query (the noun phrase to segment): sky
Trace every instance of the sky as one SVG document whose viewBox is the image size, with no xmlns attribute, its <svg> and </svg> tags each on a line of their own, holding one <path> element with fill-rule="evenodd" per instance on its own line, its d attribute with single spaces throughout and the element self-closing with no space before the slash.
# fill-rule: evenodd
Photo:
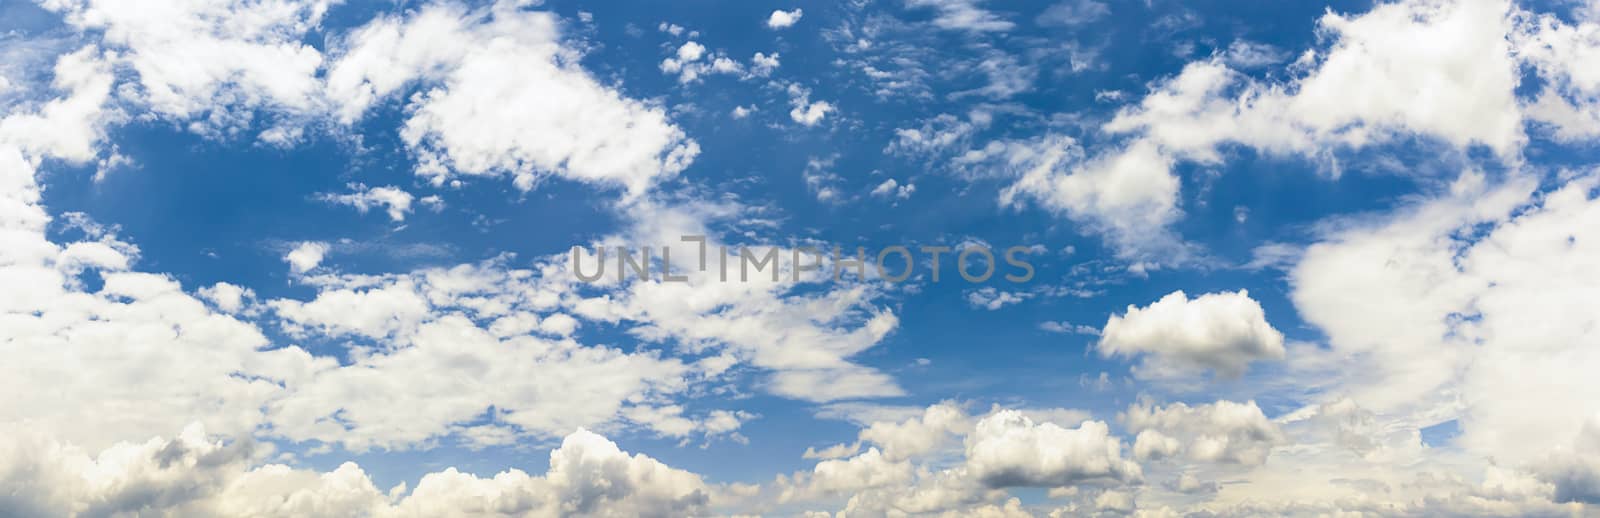
<svg viewBox="0 0 1600 518">
<path fill-rule="evenodd" d="M 844 2 L 169 0 L 0 0 L 0 395 L 0 516 L 1588 516 L 1600 511 L 1600 276 L 1600 3 L 1419 0 L 1352 2 L 853 0 Z M 621 275 L 620 252 L 645 259 L 646 275 Z"/>
</svg>

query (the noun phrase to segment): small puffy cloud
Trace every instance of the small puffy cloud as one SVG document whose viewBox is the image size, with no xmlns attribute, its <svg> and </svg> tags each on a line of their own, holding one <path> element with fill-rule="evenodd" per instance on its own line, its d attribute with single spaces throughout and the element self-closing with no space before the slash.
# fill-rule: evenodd
<svg viewBox="0 0 1600 518">
<path fill-rule="evenodd" d="M 307 272 L 319 266 L 330 248 L 328 244 L 320 242 L 301 242 L 282 258 L 291 266 L 291 271 L 298 274 Z"/>
<path fill-rule="evenodd" d="M 1133 455 L 1140 460 L 1158 460 L 1171 457 L 1182 451 L 1182 443 L 1176 439 L 1168 436 L 1155 429 L 1147 429 L 1138 432 L 1133 445 Z"/>
<path fill-rule="evenodd" d="M 1013 292 L 999 290 L 993 287 L 985 287 L 975 290 L 969 291 L 966 295 L 967 302 L 974 307 L 994 311 L 1008 305 L 1017 304 L 1033 296 L 1031 292 Z"/>
<path fill-rule="evenodd" d="M 158 117 L 185 122 L 184 127 L 203 135 L 219 136 L 246 128 L 258 116 L 289 119 L 310 115 L 319 109 L 322 85 L 317 74 L 325 59 L 320 51 L 303 40 L 308 32 L 319 26 L 328 6 L 326 1 L 291 1 L 267 3 L 229 3 L 165 1 L 136 7 L 124 2 L 93 0 L 45 3 L 43 7 L 61 14 L 66 24 L 84 32 L 101 34 L 100 41 L 121 68 L 131 71 L 135 82 L 127 85 L 126 97 Z"/>
<path fill-rule="evenodd" d="M 916 190 L 915 184 L 908 183 L 902 186 L 895 178 L 889 178 L 874 188 L 870 194 L 875 197 L 885 198 L 906 199 L 910 197 Z"/>
<path fill-rule="evenodd" d="M 1136 374 L 1145 377 L 1167 377 L 1181 375 L 1185 371 L 1210 370 L 1220 377 L 1234 378 L 1244 373 L 1250 362 L 1267 359 L 1280 359 L 1284 356 L 1283 335 L 1268 324 L 1259 303 L 1250 298 L 1246 290 L 1206 294 L 1191 300 L 1183 291 L 1176 291 L 1143 308 L 1129 306 L 1125 314 L 1112 316 L 1101 331 L 1101 339 L 1096 347 L 1102 356 L 1145 357 Z"/>
<path fill-rule="evenodd" d="M 1111 12 L 1107 4 L 1093 0 L 1064 0 L 1045 9 L 1035 20 L 1041 26 L 1077 27 L 1089 24 L 1106 16 Z"/>
<path fill-rule="evenodd" d="M 255 297 L 253 290 L 224 282 L 219 282 L 212 286 L 198 290 L 199 295 L 212 303 L 220 310 L 226 313 L 235 313 L 240 311 L 244 306 L 247 300 Z"/>
<path fill-rule="evenodd" d="M 779 10 L 774 10 L 770 15 L 766 22 L 766 26 L 771 29 L 782 29 L 790 27 L 797 23 L 801 18 L 804 12 L 799 7 L 789 11 Z"/>
<path fill-rule="evenodd" d="M 318 195 L 318 199 L 330 203 L 354 207 L 363 215 L 373 208 L 382 207 L 392 221 L 401 222 L 412 209 L 413 195 L 401 189 L 391 186 L 369 187 L 358 183 L 347 186 L 353 192 L 342 194 L 325 193 Z"/>
</svg>

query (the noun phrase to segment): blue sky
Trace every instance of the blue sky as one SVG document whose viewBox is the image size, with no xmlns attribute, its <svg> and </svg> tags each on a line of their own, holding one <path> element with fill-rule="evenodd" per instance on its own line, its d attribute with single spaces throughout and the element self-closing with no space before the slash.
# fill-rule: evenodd
<svg viewBox="0 0 1600 518">
<path fill-rule="evenodd" d="M 745 2 L 77 2 L 0 3 L 0 282 L 13 287 L 0 297 L 0 387 L 18 396 L 0 406 L 0 485 L 36 489 L 0 495 L 0 514 L 201 516 L 930 515 L 1584 515 L 1600 501 L 1597 317 L 1587 304 L 1599 258 L 1594 139 L 1600 131 L 1600 7 L 1579 2 L 1412 1 L 1304 3 L 909 0 L 776 4 Z M 1027 247 L 1032 280 L 963 282 L 949 253 L 937 273 L 920 251 L 908 282 L 815 275 L 794 282 L 722 282 L 705 272 L 682 284 L 655 279 L 578 283 L 571 250 L 673 246 L 674 263 L 694 254 L 684 234 L 735 250 L 917 247 Z"/>
</svg>

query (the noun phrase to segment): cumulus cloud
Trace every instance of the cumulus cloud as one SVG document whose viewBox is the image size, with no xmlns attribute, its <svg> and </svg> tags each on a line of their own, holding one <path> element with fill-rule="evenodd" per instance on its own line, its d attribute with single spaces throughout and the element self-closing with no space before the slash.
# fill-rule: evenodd
<svg viewBox="0 0 1600 518">
<path fill-rule="evenodd" d="M 307 32 L 317 27 L 331 2 L 320 0 L 261 3 L 199 3 L 174 0 L 135 6 L 119 1 L 85 1 L 46 2 L 44 6 L 63 15 L 67 23 L 78 30 L 99 32 L 103 45 L 122 51 L 113 58 L 131 68 L 139 82 L 120 93 L 159 116 L 173 119 L 204 135 L 221 136 L 241 131 L 251 124 L 253 111 L 264 108 L 267 114 L 285 114 L 288 120 L 308 116 L 320 109 L 321 84 L 316 75 L 325 60 L 318 50 L 302 41 Z"/>
<path fill-rule="evenodd" d="M 289 264 L 293 273 L 306 273 L 320 265 L 330 248 L 328 244 L 320 242 L 300 242 L 284 256 L 283 260 Z"/>
<path fill-rule="evenodd" d="M 801 18 L 804 12 L 799 7 L 789 11 L 779 10 L 774 10 L 768 18 L 766 22 L 766 26 L 771 29 L 782 29 L 790 27 L 797 23 Z"/>
<path fill-rule="evenodd" d="M 894 178 L 889 178 L 872 189 L 870 194 L 875 197 L 903 199 L 907 199 L 914 193 L 916 188 L 915 184 L 909 183 L 902 185 Z"/>
<path fill-rule="evenodd" d="M 1220 400 L 1215 402 L 1192 407 L 1181 402 L 1161 407 L 1142 402 L 1131 406 L 1119 416 L 1132 432 L 1139 433 L 1135 447 L 1140 458 L 1156 458 L 1174 456 L 1181 449 L 1190 459 L 1203 462 L 1258 464 L 1264 463 L 1272 448 L 1285 440 L 1277 425 L 1268 420 L 1254 401 L 1243 403 Z"/>
<path fill-rule="evenodd" d="M 994 13 L 981 7 L 982 0 L 906 0 L 905 4 L 908 9 L 931 9 L 934 13 L 933 25 L 942 29 L 982 32 L 1007 31 L 1015 27 L 1015 24 Z"/>
<path fill-rule="evenodd" d="M 1595 385 L 1582 366 L 1595 363 L 1593 316 L 1579 310 L 1596 287 L 1587 273 L 1594 265 L 1592 225 L 1600 210 L 1593 194 L 1597 181 L 1592 174 L 1577 175 L 1547 191 L 1539 191 L 1536 177 L 1516 176 L 1491 184 L 1483 174 L 1463 173 L 1448 191 L 1400 209 L 1377 220 L 1345 226 L 1311 247 L 1291 273 L 1295 306 L 1329 336 L 1329 345 L 1337 354 L 1354 355 L 1361 366 L 1337 381 L 1355 402 L 1382 416 L 1435 416 L 1397 419 L 1405 425 L 1419 427 L 1458 415 L 1461 434 L 1456 442 L 1471 452 L 1510 466 L 1537 466 L 1560 445 L 1570 444 L 1586 425 L 1588 402 L 1577 396 Z"/>
<path fill-rule="evenodd" d="M 1002 141 L 975 150 L 968 158 L 987 158 L 988 167 L 1012 172 L 1016 178 L 1003 192 L 1001 202 L 1008 205 L 1029 201 L 1096 227 L 1126 255 L 1181 263 L 1191 256 L 1167 228 L 1181 216 L 1178 180 L 1172 169 L 1178 162 L 1221 163 L 1220 147 L 1231 144 L 1245 145 L 1269 154 L 1312 158 L 1335 176 L 1340 170 L 1334 154 L 1418 136 L 1464 151 L 1480 146 L 1513 163 L 1525 142 L 1523 112 L 1515 96 L 1519 55 L 1509 41 L 1515 32 L 1511 7 L 1505 2 L 1416 1 L 1387 3 L 1358 16 L 1329 12 L 1318 21 L 1330 45 L 1307 51 L 1289 67 L 1290 79 L 1278 82 L 1253 79 L 1228 65 L 1257 66 L 1272 60 L 1261 48 L 1240 46 L 1213 58 L 1190 63 L 1176 76 L 1155 81 L 1142 101 L 1125 107 L 1098 129 L 1116 143 L 1087 153 L 1068 137 Z M 1579 122 L 1551 96 L 1551 118 Z M 1540 31 L 1538 35 L 1558 38 L 1559 31 Z M 1573 62 L 1563 56 L 1545 62 Z M 1563 64 L 1546 70 L 1571 70 Z M 1415 46 L 1414 41 L 1439 42 Z"/>
<path fill-rule="evenodd" d="M 519 188 L 530 190 L 541 177 L 552 176 L 624 189 L 631 195 L 641 194 L 660 179 L 672 177 L 690 165 L 700 147 L 669 120 L 663 108 L 621 96 L 576 65 L 578 54 L 561 45 L 558 24 L 550 13 L 506 9 L 470 11 L 447 5 L 428 6 L 405 18 L 383 17 L 343 37 L 327 75 L 329 95 L 344 121 L 356 119 L 377 101 L 396 94 L 409 84 L 442 85 L 420 94 L 400 134 L 419 160 L 417 173 L 438 184 L 463 176 L 510 176 Z"/>
<path fill-rule="evenodd" d="M 1076 27 L 1088 24 L 1100 19 L 1110 14 L 1110 9 L 1107 4 L 1093 0 L 1065 0 L 1050 6 L 1037 16 L 1035 20 L 1039 25 L 1046 26 Z"/>
<path fill-rule="evenodd" d="M 1178 375 L 1185 371 L 1209 370 L 1222 377 L 1233 378 L 1242 375 L 1253 361 L 1284 358 L 1283 336 L 1267 322 L 1259 303 L 1250 298 L 1246 290 L 1235 292 L 1221 292 L 1202 295 L 1191 300 L 1183 291 L 1176 291 L 1143 308 L 1130 305 L 1124 315 L 1112 315 L 1100 332 L 1101 338 L 1095 348 L 1104 356 L 1145 357 L 1136 374 L 1144 377 L 1158 378 Z"/>
</svg>

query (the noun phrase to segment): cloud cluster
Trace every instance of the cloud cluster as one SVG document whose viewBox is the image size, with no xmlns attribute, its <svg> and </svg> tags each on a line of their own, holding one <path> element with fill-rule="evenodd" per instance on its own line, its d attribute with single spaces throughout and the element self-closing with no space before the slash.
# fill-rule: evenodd
<svg viewBox="0 0 1600 518">
<path fill-rule="evenodd" d="M 548 472 L 535 476 L 513 468 L 486 479 L 451 468 L 422 476 L 413 489 L 403 483 L 387 491 L 380 490 L 360 466 L 348 462 L 331 471 L 318 473 L 281 464 L 258 464 L 261 448 L 248 442 L 231 442 L 207 436 L 205 428 L 196 423 L 172 439 L 154 438 L 142 443 L 121 442 L 95 453 L 45 437 L 17 434 L 0 445 L 0 481 L 13 490 L 0 495 L 0 512 L 8 516 L 111 516 L 137 514 L 200 516 L 371 516 L 375 517 L 452 516 L 676 516 L 705 513 L 718 488 L 706 484 L 698 475 L 669 467 L 645 455 L 630 455 L 605 438 L 581 429 L 565 437 L 559 447 L 550 451 Z"/>
</svg>

